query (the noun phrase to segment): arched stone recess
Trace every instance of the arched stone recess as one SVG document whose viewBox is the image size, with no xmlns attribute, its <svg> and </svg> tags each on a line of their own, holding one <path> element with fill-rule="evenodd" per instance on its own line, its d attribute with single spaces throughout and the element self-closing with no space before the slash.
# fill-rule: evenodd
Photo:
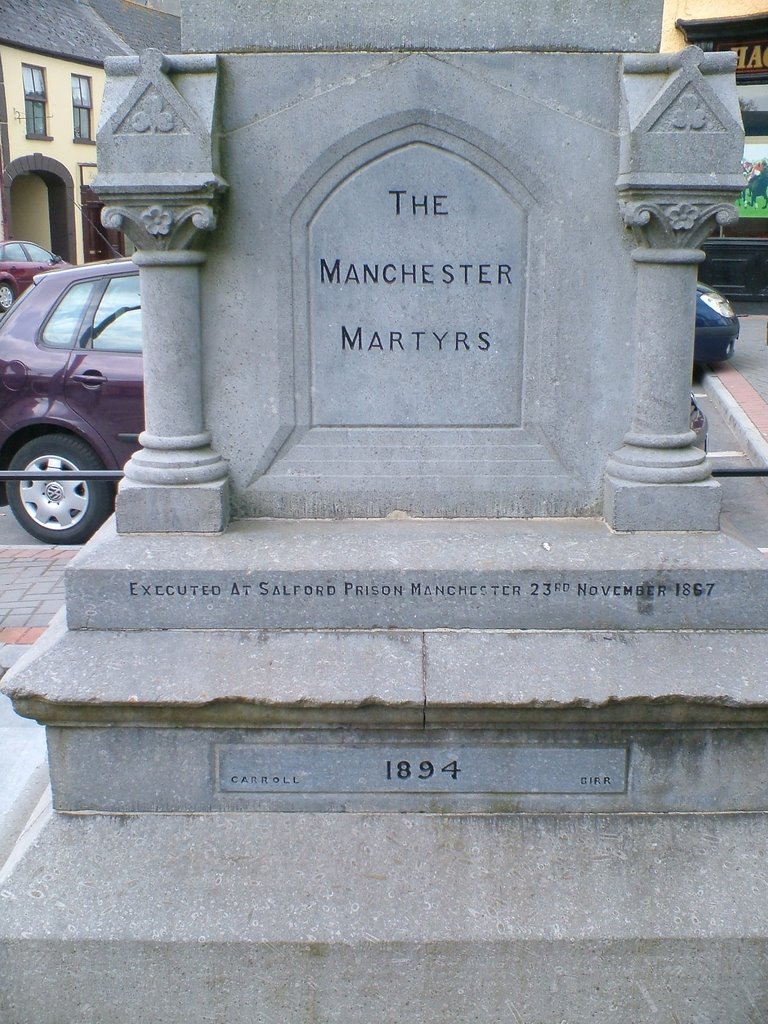
<svg viewBox="0 0 768 1024">
<path fill-rule="evenodd" d="M 495 143 L 453 120 L 417 112 L 405 123 L 403 115 L 358 131 L 339 157 L 339 144 L 305 175 L 291 197 L 292 282 L 282 323 L 291 325 L 292 336 L 279 339 L 285 353 L 279 406 L 292 413 L 276 455 L 250 481 L 257 514 L 332 517 L 341 501 L 353 516 L 383 516 L 399 511 L 412 515 L 501 516 L 544 514 L 551 497 L 569 486 L 568 474 L 539 429 L 526 424 L 527 300 L 539 270 L 530 248 L 530 220 L 539 212 L 536 177 Z"/>
<path fill-rule="evenodd" d="M 22 175 L 36 175 L 45 182 L 48 194 L 48 209 L 52 250 L 68 262 L 77 263 L 77 254 L 75 220 L 75 196 L 73 179 L 66 166 L 54 159 L 36 153 L 17 158 L 9 163 L 3 173 L 4 206 L 9 212 L 8 235 L 14 236 L 13 207 L 11 199 L 11 188 L 15 179 Z"/>
</svg>

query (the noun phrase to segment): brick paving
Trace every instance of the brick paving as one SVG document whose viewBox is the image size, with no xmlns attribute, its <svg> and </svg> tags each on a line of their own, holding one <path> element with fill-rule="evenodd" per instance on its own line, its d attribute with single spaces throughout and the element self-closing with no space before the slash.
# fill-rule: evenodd
<svg viewBox="0 0 768 1024">
<path fill-rule="evenodd" d="M 30 645 L 40 636 L 64 601 L 63 570 L 78 549 L 71 547 L 15 547 L 0 547 L 0 644 L 15 645 Z"/>
</svg>

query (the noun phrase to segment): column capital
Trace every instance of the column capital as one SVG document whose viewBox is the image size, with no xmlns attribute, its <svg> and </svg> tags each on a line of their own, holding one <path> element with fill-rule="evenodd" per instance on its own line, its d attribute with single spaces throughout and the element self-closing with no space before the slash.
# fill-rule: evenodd
<svg viewBox="0 0 768 1024">
<path fill-rule="evenodd" d="M 124 231 L 139 250 L 170 251 L 199 246 L 217 224 L 217 208 L 228 186 L 219 173 L 217 108 L 218 60 L 214 55 L 170 56 L 148 49 L 140 57 L 116 58 L 106 61 L 107 79 L 102 109 L 103 124 L 98 134 L 99 172 L 92 186 L 105 204 L 101 220 L 106 227 Z"/>
<path fill-rule="evenodd" d="M 725 198 L 720 190 L 707 193 L 701 191 L 687 192 L 681 189 L 649 189 L 645 190 L 627 190 L 619 193 L 619 206 L 625 226 L 631 230 L 639 247 L 632 256 L 638 262 L 685 263 L 699 263 L 705 257 L 700 245 L 716 226 L 725 226 L 738 221 L 738 211 L 728 194 Z"/>
<path fill-rule="evenodd" d="M 191 197 L 185 193 L 156 192 L 130 196 L 123 196 L 119 202 L 114 202 L 116 197 L 112 196 L 112 202 L 102 210 L 102 223 L 105 227 L 122 231 L 128 236 L 139 251 L 143 250 L 167 252 L 195 247 L 202 244 L 206 234 L 214 230 L 217 222 L 216 207 L 220 196 L 212 188 L 210 192 Z M 106 193 L 102 190 L 101 195 L 106 198 Z"/>
<path fill-rule="evenodd" d="M 622 125 L 617 193 L 624 224 L 633 232 L 638 248 L 632 255 L 637 262 L 674 263 L 698 263 L 704 258 L 699 246 L 714 228 L 734 223 L 739 217 L 735 202 L 744 186 L 741 164 L 744 137 L 737 97 L 733 84 L 733 54 L 706 54 L 696 47 L 690 47 L 675 55 L 624 55 L 622 62 Z"/>
</svg>

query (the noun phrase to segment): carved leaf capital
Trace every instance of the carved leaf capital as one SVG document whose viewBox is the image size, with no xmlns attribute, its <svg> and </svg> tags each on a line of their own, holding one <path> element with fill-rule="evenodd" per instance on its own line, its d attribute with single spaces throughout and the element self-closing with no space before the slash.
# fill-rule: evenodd
<svg viewBox="0 0 768 1024">
<path fill-rule="evenodd" d="M 216 213 L 212 203 L 203 203 L 182 206 L 169 203 L 156 202 L 148 205 L 140 204 L 106 206 L 102 212 L 102 222 L 105 227 L 124 231 L 138 249 L 169 250 L 187 249 L 199 243 L 201 233 L 214 231 L 216 224 Z"/>
<path fill-rule="evenodd" d="M 643 248 L 658 249 L 696 249 L 717 225 L 724 226 L 735 222 L 738 218 L 738 211 L 734 204 L 718 196 L 690 196 L 670 194 L 620 198 L 620 207 L 625 225 L 632 230 L 638 244 Z"/>
</svg>

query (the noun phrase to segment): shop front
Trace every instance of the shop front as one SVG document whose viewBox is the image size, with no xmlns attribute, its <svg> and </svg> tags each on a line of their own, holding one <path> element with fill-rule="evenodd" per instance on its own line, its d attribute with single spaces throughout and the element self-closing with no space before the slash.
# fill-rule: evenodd
<svg viewBox="0 0 768 1024">
<path fill-rule="evenodd" d="M 707 51 L 734 51 L 737 55 L 737 85 L 745 132 L 745 142 L 743 162 L 744 188 L 738 200 L 739 218 L 734 224 L 723 227 L 704 244 L 707 257 L 700 270 L 700 279 L 735 301 L 768 303 L 768 15 L 717 19 L 681 20 L 676 23 L 689 42 Z"/>
</svg>

